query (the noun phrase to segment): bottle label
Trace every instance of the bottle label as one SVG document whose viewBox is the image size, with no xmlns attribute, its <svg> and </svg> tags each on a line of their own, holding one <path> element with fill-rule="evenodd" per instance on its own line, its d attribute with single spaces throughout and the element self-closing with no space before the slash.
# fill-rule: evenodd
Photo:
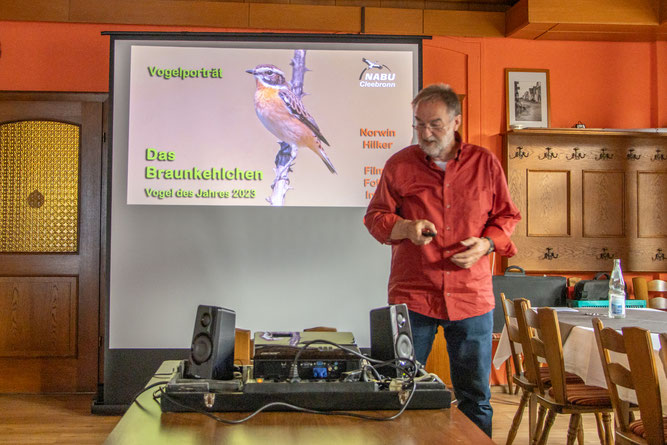
<svg viewBox="0 0 667 445">
<path fill-rule="evenodd" d="M 623 306 L 624 306 L 623 302 L 619 302 L 613 301 L 611 303 L 611 313 L 614 315 L 622 315 L 623 313 Z"/>
</svg>

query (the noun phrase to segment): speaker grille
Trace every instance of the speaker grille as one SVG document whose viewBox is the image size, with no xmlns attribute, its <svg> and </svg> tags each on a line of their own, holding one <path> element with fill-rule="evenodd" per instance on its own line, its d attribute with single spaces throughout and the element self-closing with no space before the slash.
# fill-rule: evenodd
<svg viewBox="0 0 667 445">
<path fill-rule="evenodd" d="M 192 360 L 197 364 L 201 364 L 209 360 L 212 354 L 213 348 L 212 342 L 210 337 L 206 334 L 199 334 L 194 340 L 192 344 L 191 349 Z"/>
<path fill-rule="evenodd" d="M 401 333 L 398 337 L 396 343 L 396 353 L 398 358 L 405 359 L 411 359 L 413 355 L 413 346 L 411 338 L 405 333 Z"/>
</svg>

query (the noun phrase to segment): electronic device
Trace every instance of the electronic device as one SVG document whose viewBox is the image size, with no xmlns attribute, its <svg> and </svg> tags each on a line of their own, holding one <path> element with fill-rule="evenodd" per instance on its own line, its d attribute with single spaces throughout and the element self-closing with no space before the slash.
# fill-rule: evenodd
<svg viewBox="0 0 667 445">
<path fill-rule="evenodd" d="M 195 380 L 184 378 L 182 365 L 178 369 L 160 397 L 160 404 L 162 412 L 186 412 L 195 410 L 213 412 L 231 412 L 254 411 L 274 402 L 281 402 L 309 409 L 325 411 L 348 410 L 399 410 L 405 405 L 410 388 L 404 388 L 400 379 L 395 379 L 396 387 L 381 386 L 374 382 L 360 381 L 349 382 L 343 381 L 301 381 L 297 383 L 266 381 L 259 379 L 251 379 L 246 382 L 241 377 L 225 382 L 201 379 Z M 451 403 L 451 393 L 437 376 L 431 376 L 427 379 L 416 382 L 414 393 L 406 409 L 436 409 L 449 408 Z M 293 410 L 289 406 L 275 405 L 270 410 Z"/>
<path fill-rule="evenodd" d="M 302 351 L 296 363 L 299 378 L 306 380 L 324 380 L 333 381 L 343 379 L 348 372 L 361 369 L 361 358 L 345 350 L 328 346 L 313 345 Z M 254 377 L 267 380 L 284 381 L 294 377 L 293 365 L 300 348 L 276 345 L 255 348 L 254 365 Z M 360 353 L 357 346 L 346 346 L 355 352 Z"/>
<path fill-rule="evenodd" d="M 371 310 L 370 315 L 371 339 L 371 358 L 386 361 L 397 359 L 394 364 L 405 367 L 407 371 L 410 367 L 410 361 L 414 362 L 415 358 L 408 309 L 405 304 L 397 304 Z M 394 377 L 401 376 L 402 372 L 398 369 L 388 366 L 378 368 L 383 375 Z"/>
<path fill-rule="evenodd" d="M 321 332 L 256 332 L 254 339 L 254 378 L 281 382 L 295 377 L 293 368 L 296 360 L 296 373 L 299 379 L 306 380 L 335 381 L 344 378 L 346 373 L 361 369 L 361 358 L 353 352 L 360 354 L 359 348 L 354 344 L 355 340 L 353 334 L 348 332 Z M 344 346 L 347 350 L 340 348 L 336 345 Z"/>
<path fill-rule="evenodd" d="M 187 377 L 203 379 L 228 380 L 233 379 L 233 370 L 235 335 L 235 312 L 231 310 L 214 306 L 199 305 L 196 316 L 189 360 L 187 368 Z"/>
</svg>

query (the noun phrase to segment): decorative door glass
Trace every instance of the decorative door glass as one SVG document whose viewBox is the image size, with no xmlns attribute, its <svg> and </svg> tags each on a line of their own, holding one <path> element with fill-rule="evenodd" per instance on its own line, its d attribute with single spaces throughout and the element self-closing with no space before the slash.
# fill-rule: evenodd
<svg viewBox="0 0 667 445">
<path fill-rule="evenodd" d="M 78 249 L 79 168 L 80 156 L 80 126 L 62 122 L 39 120 L 0 123 L 0 253 L 76 253 Z"/>
</svg>

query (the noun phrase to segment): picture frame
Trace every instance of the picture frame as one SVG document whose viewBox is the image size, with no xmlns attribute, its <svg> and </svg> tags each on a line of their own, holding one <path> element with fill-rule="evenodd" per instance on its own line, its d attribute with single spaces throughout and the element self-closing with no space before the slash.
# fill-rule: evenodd
<svg viewBox="0 0 667 445">
<path fill-rule="evenodd" d="M 506 118 L 508 130 L 527 128 L 549 128 L 550 120 L 549 69 L 519 69 L 505 68 L 507 113 Z"/>
</svg>

